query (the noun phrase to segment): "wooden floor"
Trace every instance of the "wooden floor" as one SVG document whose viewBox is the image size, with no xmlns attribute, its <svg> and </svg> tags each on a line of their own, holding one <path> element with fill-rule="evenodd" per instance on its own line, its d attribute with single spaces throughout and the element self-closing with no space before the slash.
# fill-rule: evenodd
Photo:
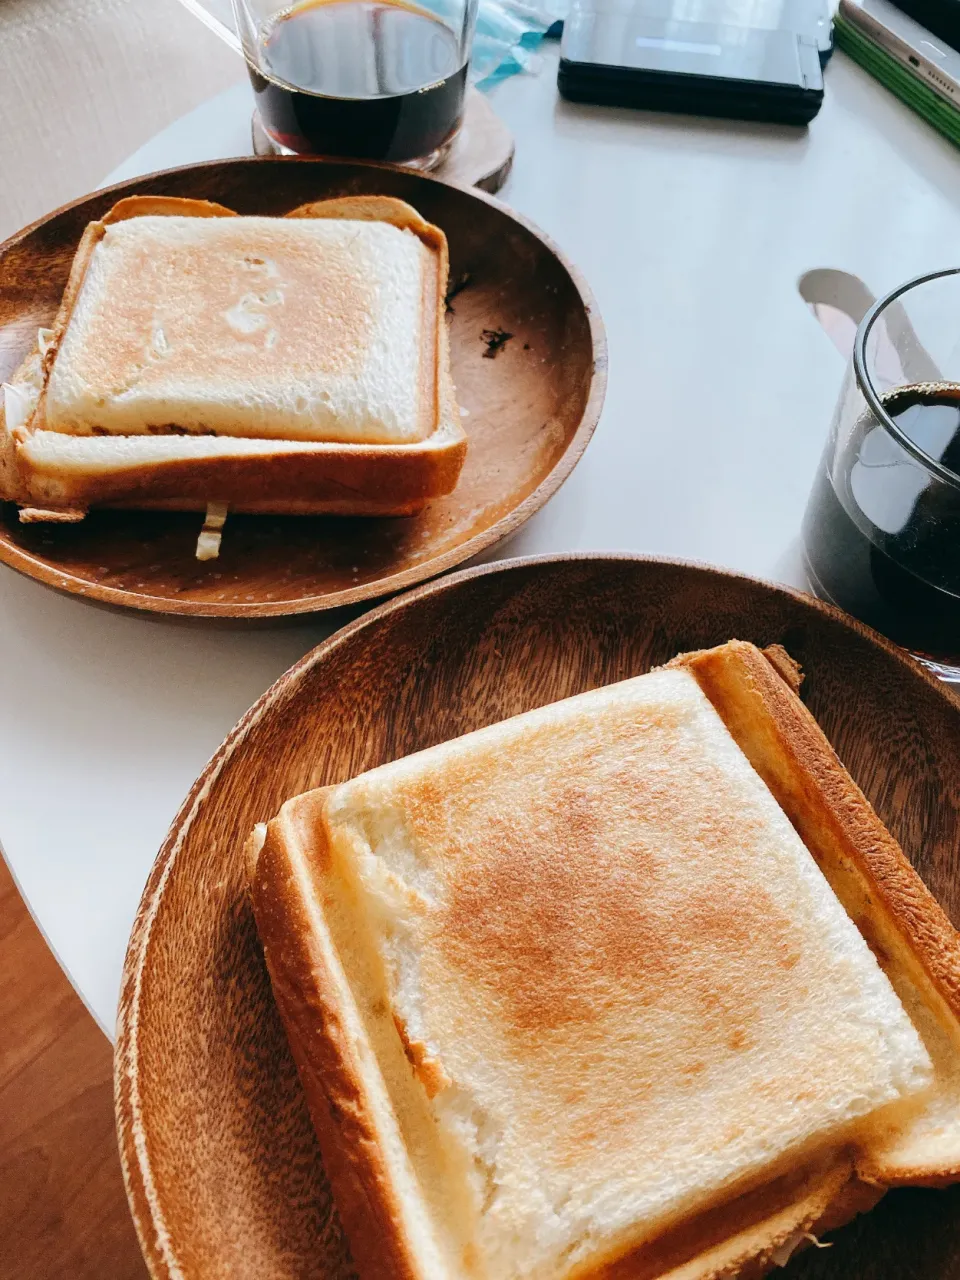
<svg viewBox="0 0 960 1280">
<path fill-rule="evenodd" d="M 114 1131 L 111 1047 L 71 987 L 29 915 L 0 856 L 0 1280 L 127 1280 L 146 1276 L 124 1194 Z"/>
</svg>

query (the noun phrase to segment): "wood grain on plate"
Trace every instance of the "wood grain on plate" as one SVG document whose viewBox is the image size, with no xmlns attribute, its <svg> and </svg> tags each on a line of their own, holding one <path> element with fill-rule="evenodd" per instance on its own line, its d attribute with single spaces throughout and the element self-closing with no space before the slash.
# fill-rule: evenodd
<svg viewBox="0 0 960 1280">
<path fill-rule="evenodd" d="M 802 694 L 850 770 L 954 920 L 960 919 L 960 704 L 898 650 L 831 608 L 804 595 L 705 567 L 627 557 L 569 557 L 518 561 L 462 572 L 381 607 L 342 630 L 291 669 L 243 719 L 200 777 L 170 832 L 147 885 L 126 958 L 116 1056 L 119 1140 L 135 1219 L 154 1277 L 310 1277 L 345 1280 L 350 1270 L 299 1084 L 274 1007 L 245 889 L 240 847 L 255 822 L 271 818 L 287 798 L 539 705 L 648 670 L 680 652 L 737 638 L 785 645 L 807 673 Z M 837 1233 L 835 1247 L 792 1262 L 788 1274 L 800 1280 L 947 1280 L 960 1274 L 960 1190 L 892 1192 L 873 1213 Z"/>
<path fill-rule="evenodd" d="M 125 195 L 150 193 L 212 199 L 245 214 L 281 214 L 307 201 L 341 194 L 380 193 L 405 199 L 446 232 L 450 244 L 452 290 L 450 326 L 452 370 L 471 446 L 456 491 L 412 518 L 229 517 L 219 559 L 200 563 L 193 555 L 201 521 L 199 515 L 98 511 L 78 525 L 20 524 L 13 504 L 0 504 L 0 560 L 50 585 L 97 601 L 167 613 L 248 618 L 288 615 L 342 606 L 394 592 L 449 569 L 513 533 L 554 493 L 578 461 L 595 427 L 603 398 L 606 356 L 602 325 L 586 284 L 536 228 L 488 196 L 394 167 L 293 158 L 250 158 L 202 164 L 132 180 L 69 205 L 0 246 L 0 382 L 10 376 L 55 314 L 83 228 Z M 490 336 L 510 334 L 491 358 Z"/>
</svg>

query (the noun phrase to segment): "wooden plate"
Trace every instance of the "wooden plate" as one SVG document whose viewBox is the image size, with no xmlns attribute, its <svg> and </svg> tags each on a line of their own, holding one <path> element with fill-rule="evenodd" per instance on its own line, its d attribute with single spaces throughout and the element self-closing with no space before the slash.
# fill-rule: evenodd
<svg viewBox="0 0 960 1280">
<path fill-rule="evenodd" d="M 413 518 L 382 519 L 229 517 L 219 560 L 201 563 L 193 555 L 201 521 L 199 515 L 95 511 L 80 525 L 20 525 L 14 505 L 0 503 L 0 560 L 49 585 L 102 602 L 171 614 L 263 618 L 324 610 L 395 592 L 451 568 L 513 533 L 554 493 L 578 461 L 597 423 L 605 385 L 605 338 L 591 294 L 577 272 L 535 227 L 487 195 L 395 167 L 294 158 L 247 158 L 197 165 L 134 179 L 65 207 L 0 246 L 0 381 L 9 377 L 55 314 L 82 229 L 124 195 L 150 193 L 212 199 L 247 214 L 281 214 L 309 200 L 350 193 L 381 193 L 405 199 L 448 234 L 451 256 L 451 350 L 453 374 L 471 445 L 456 491 Z M 490 348 L 491 333 L 512 334 L 500 350 Z"/>
<path fill-rule="evenodd" d="M 952 917 L 960 919 L 960 704 L 897 649 L 830 607 L 802 594 L 700 566 L 628 557 L 569 557 L 515 561 L 463 572 L 384 605 L 337 633 L 284 675 L 240 722 L 198 780 L 177 818 L 150 876 L 126 956 L 116 1052 L 116 1100 L 121 1152 L 133 1215 L 154 1278 L 299 1277 L 345 1280 L 351 1273 L 298 1081 L 272 999 L 243 882 L 240 847 L 255 822 L 270 818 L 288 797 L 556 699 L 640 673 L 682 651 L 738 638 L 785 645 L 807 672 L 803 695 L 844 761 Z M 960 1190 L 892 1192 L 875 1211 L 837 1233 L 835 1247 L 800 1258 L 787 1271 L 796 1280 L 947 1280 L 960 1274 Z"/>
</svg>

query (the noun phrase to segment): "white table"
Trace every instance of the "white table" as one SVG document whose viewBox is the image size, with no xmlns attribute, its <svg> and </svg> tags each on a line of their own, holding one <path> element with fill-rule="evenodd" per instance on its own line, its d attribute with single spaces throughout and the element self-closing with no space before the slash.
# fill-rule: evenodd
<svg viewBox="0 0 960 1280">
<path fill-rule="evenodd" d="M 838 53 L 827 73 L 827 102 L 808 132 L 572 106 L 556 98 L 554 52 L 546 53 L 541 75 L 505 81 L 492 98 L 518 140 L 515 170 L 502 197 L 549 232 L 586 274 L 596 294 L 609 336 L 610 374 L 606 406 L 593 442 L 565 488 L 500 554 L 622 549 L 695 558 L 802 586 L 795 537 L 841 378 L 843 364 L 796 293 L 797 277 L 810 268 L 835 265 L 857 274 L 879 292 L 920 271 L 955 262 L 960 252 L 960 154 Z M 274 678 L 328 633 L 323 619 L 267 629 L 227 630 L 102 610 L 43 588 L 4 568 L 0 570 L 0 704 L 6 716 L 0 751 L 0 839 L 25 898 L 68 974 L 104 1029 L 111 1034 L 126 941 L 148 870 L 181 799 L 233 722 Z M 112 178 L 249 150 L 249 92 L 241 85 L 193 112 L 136 153 Z"/>
</svg>

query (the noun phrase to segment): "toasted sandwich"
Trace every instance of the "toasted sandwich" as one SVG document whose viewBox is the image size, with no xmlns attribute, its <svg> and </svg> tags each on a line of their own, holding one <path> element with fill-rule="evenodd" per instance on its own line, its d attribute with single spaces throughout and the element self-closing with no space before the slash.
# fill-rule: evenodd
<svg viewBox="0 0 960 1280">
<path fill-rule="evenodd" d="M 411 514 L 455 486 L 467 450 L 450 376 L 444 309 L 448 253 L 444 234 L 401 201 L 385 197 L 349 197 L 303 206 L 283 218 L 237 216 L 226 207 L 189 199 L 130 197 L 88 226 L 76 255 L 58 316 L 4 391 L 0 429 L 0 497 L 21 504 L 26 519 L 77 519 L 93 506 L 287 513 Z"/>
<path fill-rule="evenodd" d="M 837 758 L 793 688 L 797 672 L 786 657 L 737 643 L 680 657 L 670 667 L 552 704 L 292 800 L 247 845 L 253 905 L 270 975 L 360 1276 L 429 1280 L 711 1280 L 762 1275 L 820 1234 L 872 1205 L 891 1184 L 943 1184 L 960 1177 L 960 939 Z"/>
</svg>

